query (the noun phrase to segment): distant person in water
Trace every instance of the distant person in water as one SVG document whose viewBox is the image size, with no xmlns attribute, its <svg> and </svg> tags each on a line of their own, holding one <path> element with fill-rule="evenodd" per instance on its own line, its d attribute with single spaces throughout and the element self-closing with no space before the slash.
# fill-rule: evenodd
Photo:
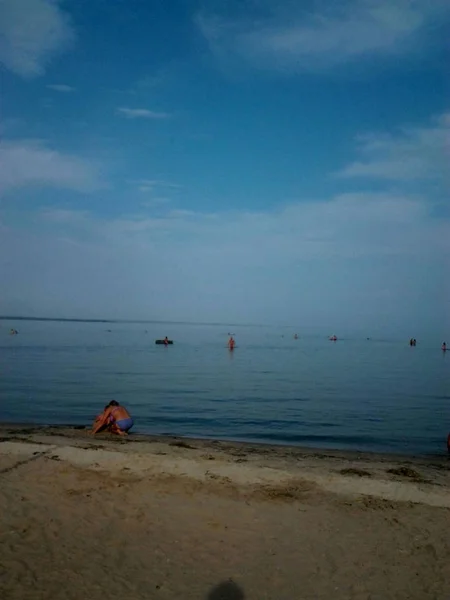
<svg viewBox="0 0 450 600">
<path fill-rule="evenodd" d="M 168 337 L 166 336 L 163 341 L 165 342 L 163 343 L 167 346 L 169 343 Z"/>
<path fill-rule="evenodd" d="M 102 414 L 98 415 L 95 420 L 92 431 L 95 434 L 101 431 L 108 431 L 111 433 L 119 435 L 127 435 L 128 431 L 133 427 L 134 422 L 128 411 L 115 400 L 112 400 L 104 409 Z"/>
<path fill-rule="evenodd" d="M 444 353 L 447 349 L 447 348 L 445 340 L 442 344 L 441 348 L 443 352 L 444 350 Z"/>
<path fill-rule="evenodd" d="M 228 341 L 228 346 L 230 350 L 233 350 L 235 346 L 235 341 L 233 337 L 231 335 Z"/>
</svg>

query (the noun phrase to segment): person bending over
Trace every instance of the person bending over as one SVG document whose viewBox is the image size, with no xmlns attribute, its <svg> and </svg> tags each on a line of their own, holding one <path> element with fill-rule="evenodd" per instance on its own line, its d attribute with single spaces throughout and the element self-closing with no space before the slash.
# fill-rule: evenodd
<svg viewBox="0 0 450 600">
<path fill-rule="evenodd" d="M 92 430 L 94 434 L 106 430 L 114 434 L 121 435 L 127 435 L 128 431 L 132 428 L 134 422 L 128 411 L 115 400 L 112 400 L 104 409 L 103 413 L 97 416 L 94 422 L 93 428 Z"/>
</svg>

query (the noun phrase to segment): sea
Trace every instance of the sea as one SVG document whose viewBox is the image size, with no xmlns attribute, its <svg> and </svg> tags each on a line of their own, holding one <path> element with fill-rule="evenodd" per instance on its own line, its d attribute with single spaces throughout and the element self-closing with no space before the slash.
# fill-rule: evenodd
<svg viewBox="0 0 450 600">
<path fill-rule="evenodd" d="M 88 425 L 112 398 L 128 408 L 135 421 L 134 432 L 300 446 L 314 448 L 341 449 L 412 455 L 437 455 L 446 453 L 446 438 L 450 428 L 450 351 L 445 354 L 440 349 L 441 340 L 417 341 L 417 347 L 410 347 L 407 339 L 340 336 L 334 343 L 327 336 L 307 334 L 285 327 L 149 323 L 0 320 L 0 422 L 51 425 Z M 175 341 L 170 347 L 155 345 L 155 339 L 166 336 Z M 232 352 L 227 347 L 228 334 L 234 334 L 236 346 Z M 9 335 L 10 328 L 18 329 L 18 335 Z"/>
</svg>

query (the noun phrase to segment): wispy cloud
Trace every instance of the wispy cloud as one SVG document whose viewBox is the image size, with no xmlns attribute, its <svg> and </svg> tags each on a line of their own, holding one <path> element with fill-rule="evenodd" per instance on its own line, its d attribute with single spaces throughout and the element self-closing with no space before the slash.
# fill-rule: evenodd
<svg viewBox="0 0 450 600">
<path fill-rule="evenodd" d="M 348 165 L 337 174 L 342 178 L 371 178 L 389 181 L 416 182 L 420 180 L 442 180 L 448 176 L 450 143 L 450 113 L 445 113 L 426 126 L 401 128 L 396 134 L 374 133 L 360 135 L 357 140 L 360 159 Z"/>
<path fill-rule="evenodd" d="M 152 197 L 141 202 L 140 205 L 141 206 L 145 208 L 150 208 L 152 209 L 157 208 L 170 203 L 171 202 L 170 198 L 162 196 L 155 196 L 157 197 Z"/>
<path fill-rule="evenodd" d="M 60 153 L 47 147 L 39 141 L 27 140 L 4 141 L 0 143 L 0 193 L 16 188 L 28 186 L 47 186 L 85 191 L 95 190 L 103 186 L 99 173 L 91 163 L 75 156 Z"/>
<path fill-rule="evenodd" d="M 85 211 L 68 209 L 52 208 L 43 208 L 40 215 L 44 220 L 55 223 L 66 224 L 72 224 L 83 225 L 87 223 L 90 218 L 89 212 Z"/>
<path fill-rule="evenodd" d="M 152 179 L 142 179 L 134 182 L 140 192 L 153 192 L 156 190 L 166 189 L 178 190 L 182 188 L 183 186 L 177 183 L 164 180 Z"/>
<path fill-rule="evenodd" d="M 171 115 L 166 112 L 162 112 L 152 111 L 147 109 L 141 108 L 133 108 L 121 107 L 117 109 L 118 113 L 126 118 L 131 119 L 137 119 L 141 118 L 146 119 L 154 119 L 156 120 L 169 118 Z"/>
<path fill-rule="evenodd" d="M 38 215 L 32 236 L 29 221 L 25 229 L 20 220 L 12 228 L 7 221 L 0 242 L 10 258 L 2 267 L 2 279 L 9 281 L 0 303 L 13 303 L 17 297 L 29 299 L 28 309 L 46 314 L 105 315 L 118 317 L 289 322 L 303 322 L 315 327 L 343 327 L 368 326 L 372 332 L 378 321 L 396 328 L 403 319 L 417 332 L 419 319 L 423 321 L 433 314 L 439 331 L 442 326 L 446 295 L 440 289 L 450 254 L 450 222 L 433 217 L 428 199 L 388 194 L 361 194 L 338 195 L 322 202 L 299 201 L 276 211 L 240 211 L 205 214 L 168 208 L 150 216 L 145 212 L 112 218 L 101 218 L 85 212 L 47 208 Z M 124 288 L 133 290 L 132 294 L 123 294 Z M 91 290 L 87 303 L 85 289 Z M 427 286 L 418 285 L 426 277 Z"/>
<path fill-rule="evenodd" d="M 75 88 L 65 84 L 51 84 L 47 85 L 47 88 L 57 92 L 66 93 L 74 92 Z"/>
<path fill-rule="evenodd" d="M 314 13 L 292 4 L 274 4 L 267 8 L 265 15 L 257 18 L 253 15 L 232 19 L 208 12 L 199 13 L 196 20 L 199 28 L 214 53 L 220 58 L 226 60 L 233 56 L 243 58 L 251 64 L 261 68 L 294 71 L 329 67 L 352 60 L 378 55 L 397 54 L 408 51 L 424 32 L 427 24 L 450 11 L 450 5 L 442 0 L 430 3 L 423 0 L 343 0 L 343 2 L 322 4 Z"/>
<path fill-rule="evenodd" d="M 210 258 L 212 267 L 215 258 L 222 261 L 227 258 L 237 265 L 267 266 L 282 265 L 293 261 L 320 258 L 356 258 L 366 256 L 384 256 L 397 255 L 424 256 L 439 249 L 450 253 L 450 245 L 441 234 L 444 230 L 450 235 L 450 222 L 433 219 L 429 199 L 388 193 L 349 193 L 335 196 L 324 202 L 310 201 L 294 202 L 276 211 L 241 211 L 206 213 L 168 207 L 156 217 L 140 214 L 105 220 L 74 211 L 56 211 L 58 223 L 67 219 L 70 223 L 85 226 L 89 222 L 89 228 L 98 239 L 129 242 L 128 234 L 141 235 L 134 240 L 139 244 L 169 242 L 175 253 L 204 253 Z M 54 214 L 46 209 L 44 215 Z"/>
<path fill-rule="evenodd" d="M 111 316 L 173 319 L 275 321 L 307 322 L 316 327 L 334 326 L 347 315 L 349 328 L 361 321 L 357 314 L 365 313 L 365 324 L 372 329 L 379 318 L 383 323 L 387 313 L 394 328 L 403 318 L 405 297 L 408 302 L 408 314 L 417 332 L 417 311 L 428 312 L 431 304 L 423 308 L 425 291 L 417 282 L 427 273 L 427 296 L 434 305 L 438 322 L 443 303 L 441 294 L 434 295 L 433 285 L 438 285 L 442 274 L 438 265 L 450 259 L 450 223 L 433 218 L 426 200 L 387 194 L 346 194 L 321 202 L 297 202 L 276 211 L 237 211 L 206 214 L 168 208 L 154 216 L 143 213 L 106 219 L 81 211 L 46 210 L 37 221 L 38 239 L 31 239 L 27 227 L 25 251 L 23 237 L 16 227 L 6 241 L 12 258 L 5 276 L 14 283 L 8 287 L 8 294 L 20 295 L 18 278 L 8 274 L 21 273 L 34 305 L 46 311 L 65 309 L 66 314 L 85 314 L 85 297 L 81 291 L 90 288 L 89 309 L 104 317 L 106 305 Z M 48 289 L 58 290 L 58 303 L 53 305 L 54 299 L 41 291 Z M 134 294 L 123 296 L 123 289 L 132 289 Z M 34 267 L 31 273 L 29 266 L 31 255 Z M 33 285 L 35 271 L 40 274 Z"/>
<path fill-rule="evenodd" d="M 197 213 L 195 211 L 183 209 L 172 209 L 166 214 L 167 218 L 172 219 L 186 219 L 195 218 L 197 217 Z"/>
<path fill-rule="evenodd" d="M 154 187 L 146 184 L 142 184 L 138 186 L 138 191 L 145 193 L 154 191 Z"/>
<path fill-rule="evenodd" d="M 71 21 L 67 13 L 60 8 L 61 0 L 1 0 L 0 5 L 0 61 L 6 68 L 23 77 L 33 77 L 43 74 L 47 65 L 53 57 L 65 50 L 73 43 L 75 36 Z"/>
</svg>

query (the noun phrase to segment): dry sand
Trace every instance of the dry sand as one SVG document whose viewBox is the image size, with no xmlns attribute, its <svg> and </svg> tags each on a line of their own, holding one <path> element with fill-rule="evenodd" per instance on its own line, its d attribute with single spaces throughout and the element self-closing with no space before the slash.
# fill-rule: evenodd
<svg viewBox="0 0 450 600">
<path fill-rule="evenodd" d="M 0 599 L 56 599 L 101 600 L 117 598 L 157 600 L 387 600 L 450 600 L 450 462 L 446 457 L 413 459 L 219 442 L 131 436 L 125 440 L 113 440 L 107 434 L 94 438 L 86 431 L 56 428 L 0 427 Z"/>
</svg>

